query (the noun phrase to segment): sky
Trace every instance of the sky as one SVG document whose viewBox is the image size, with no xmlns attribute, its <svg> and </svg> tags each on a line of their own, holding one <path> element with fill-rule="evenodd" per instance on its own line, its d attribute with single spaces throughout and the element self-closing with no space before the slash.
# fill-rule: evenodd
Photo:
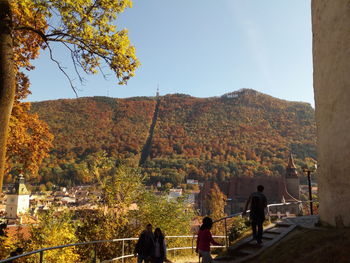
<svg viewBox="0 0 350 263">
<path fill-rule="evenodd" d="M 94 96 L 107 96 L 121 98 L 139 96 L 154 96 L 159 85 L 161 95 L 176 93 L 183 93 L 198 97 L 207 97 L 218 96 L 244 88 L 252 89 L 285 100 L 307 102 L 314 106 L 312 79 L 312 52 L 311 7 L 310 0 L 160 0 L 134 0 L 133 8 L 126 10 L 116 22 L 119 28 L 128 28 L 131 43 L 136 46 L 136 51 L 141 64 L 134 78 L 130 80 L 126 86 L 118 86 L 117 81 L 111 72 L 106 81 L 101 74 L 92 76 L 85 75 L 85 80 L 83 85 L 77 80 L 66 50 L 58 46 L 54 47 L 54 57 L 66 67 L 67 72 L 71 75 L 77 88 L 79 97 Z M 50 59 L 47 52 L 43 51 L 40 57 L 33 63 L 37 68 L 29 73 L 32 94 L 28 97 L 28 101 L 37 101 L 76 97 L 65 77 Z"/>
</svg>

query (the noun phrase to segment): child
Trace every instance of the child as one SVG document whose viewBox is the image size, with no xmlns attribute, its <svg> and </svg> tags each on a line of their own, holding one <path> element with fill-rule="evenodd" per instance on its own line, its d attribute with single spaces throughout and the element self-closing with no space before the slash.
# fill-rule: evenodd
<svg viewBox="0 0 350 263">
<path fill-rule="evenodd" d="M 221 246 L 221 244 L 217 243 L 212 237 L 210 230 L 212 228 L 213 222 L 211 218 L 207 217 L 203 218 L 203 223 L 200 228 L 198 233 L 196 251 L 201 257 L 202 255 L 202 263 L 210 263 L 214 262 L 210 254 L 210 244 Z"/>
</svg>

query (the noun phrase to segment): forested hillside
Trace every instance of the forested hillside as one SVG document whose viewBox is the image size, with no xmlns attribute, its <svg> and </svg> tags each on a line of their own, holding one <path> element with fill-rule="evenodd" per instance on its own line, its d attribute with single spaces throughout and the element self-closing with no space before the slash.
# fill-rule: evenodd
<svg viewBox="0 0 350 263">
<path fill-rule="evenodd" d="M 161 182 L 179 186 L 187 178 L 203 180 L 209 178 L 224 180 L 234 176 L 258 176 L 267 175 L 276 176 L 284 172 L 288 154 L 292 151 L 298 165 L 302 166 L 316 158 L 315 153 L 316 142 L 314 112 L 309 104 L 282 100 L 251 90 L 245 89 L 218 97 L 206 98 L 197 98 L 181 94 L 168 95 L 160 97 L 142 97 L 123 99 L 117 99 L 102 97 L 71 99 L 33 103 L 32 110 L 38 114 L 42 120 L 46 121 L 55 137 L 53 150 L 50 157 L 44 161 L 39 178 L 42 182 L 51 182 L 61 184 L 73 184 L 90 183 L 94 181 L 94 169 L 102 167 L 105 159 L 127 163 L 134 166 L 139 164 L 142 152 L 143 159 L 141 168 L 149 183 Z M 157 99 L 159 104 L 156 112 Z"/>
</svg>

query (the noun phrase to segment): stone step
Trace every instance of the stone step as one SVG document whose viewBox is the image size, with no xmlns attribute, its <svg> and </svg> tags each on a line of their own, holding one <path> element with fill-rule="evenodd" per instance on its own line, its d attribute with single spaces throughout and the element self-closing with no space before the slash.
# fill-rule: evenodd
<svg viewBox="0 0 350 263">
<path fill-rule="evenodd" d="M 283 232 L 280 231 L 272 230 L 267 230 L 263 232 L 271 235 L 279 235 Z"/>
<path fill-rule="evenodd" d="M 249 237 L 241 241 L 237 244 L 228 249 L 228 254 L 226 255 L 226 259 L 220 261 L 216 261 L 219 263 L 238 263 L 243 262 L 254 257 L 259 254 L 263 251 L 277 242 L 282 238 L 288 233 L 294 229 L 296 225 L 290 222 L 283 221 L 277 223 L 264 231 L 263 236 L 263 243 L 259 245 L 253 240 Z M 214 262 L 216 262 L 215 258 Z"/>
<path fill-rule="evenodd" d="M 238 250 L 242 250 L 241 249 L 246 250 L 244 249 L 253 250 L 259 250 L 261 247 L 261 245 L 258 245 L 256 241 L 250 241 L 250 242 L 245 244 L 240 247 L 239 248 Z"/>
<path fill-rule="evenodd" d="M 257 252 L 255 251 L 257 250 L 254 250 L 246 248 L 244 249 L 239 249 L 237 252 L 241 254 L 246 256 L 251 255 Z"/>
<path fill-rule="evenodd" d="M 264 233 L 263 237 L 262 238 L 262 239 L 267 240 L 272 240 L 275 238 L 272 236 L 270 236 Z"/>
<path fill-rule="evenodd" d="M 276 228 L 277 227 L 287 228 L 292 226 L 292 224 L 284 223 L 280 222 L 276 224 Z"/>
<path fill-rule="evenodd" d="M 231 261 L 247 257 L 248 256 L 252 255 L 252 253 L 248 251 L 242 250 L 233 250 L 235 251 L 231 251 L 229 255 L 217 257 L 215 258 L 214 262 L 231 262 Z"/>
</svg>

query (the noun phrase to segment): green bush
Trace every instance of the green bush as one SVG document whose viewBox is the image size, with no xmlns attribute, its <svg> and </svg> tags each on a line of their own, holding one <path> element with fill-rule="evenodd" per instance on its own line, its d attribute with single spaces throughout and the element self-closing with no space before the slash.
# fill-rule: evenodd
<svg viewBox="0 0 350 263">
<path fill-rule="evenodd" d="M 244 232 L 245 232 L 249 229 L 250 225 L 250 223 L 248 219 L 240 217 L 238 217 L 234 219 L 234 220 L 229 231 L 229 241 L 232 242 L 242 236 Z"/>
</svg>

